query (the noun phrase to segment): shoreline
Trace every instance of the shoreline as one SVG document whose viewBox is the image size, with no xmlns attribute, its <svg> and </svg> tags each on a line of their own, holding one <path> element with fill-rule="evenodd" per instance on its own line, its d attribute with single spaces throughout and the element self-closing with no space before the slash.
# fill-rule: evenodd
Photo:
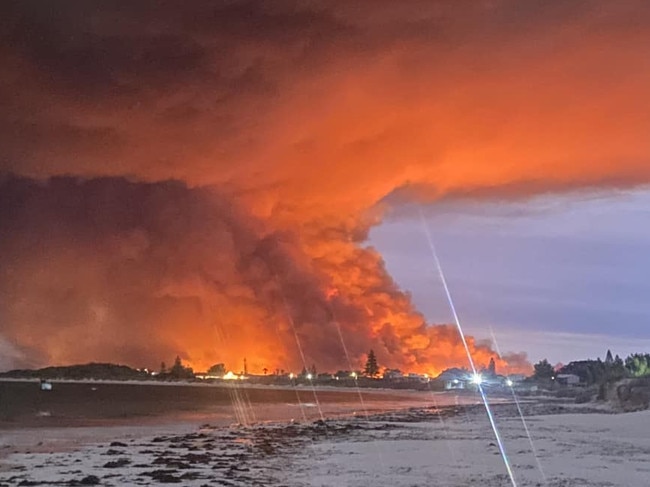
<svg viewBox="0 0 650 487">
<path fill-rule="evenodd" d="M 170 423 L 180 420 L 202 422 L 217 421 L 221 424 L 242 423 L 270 420 L 313 419 L 323 416 L 339 416 L 343 413 L 361 413 L 402 408 L 477 402 L 477 396 L 470 392 L 462 393 L 342 388 L 266 387 L 224 387 L 220 384 L 196 387 L 176 383 L 174 387 L 151 384 L 147 385 L 82 381 L 84 382 L 54 383 L 53 391 L 40 391 L 36 382 L 0 382 L 0 431 L 22 428 L 93 427 L 116 425 Z"/>
<path fill-rule="evenodd" d="M 340 392 L 360 390 L 365 393 L 375 393 L 414 394 L 447 392 L 437 390 L 433 391 L 402 388 L 374 387 L 366 387 L 350 385 L 333 386 L 329 385 L 300 383 L 294 385 L 250 383 L 245 380 L 216 380 L 211 382 L 189 381 L 122 380 L 87 379 L 48 379 L 53 385 L 60 384 L 113 385 L 151 386 L 180 387 L 215 388 L 240 389 L 261 389 L 278 390 L 331 391 Z M 25 378 L 12 378 L 0 377 L 0 384 L 4 382 L 11 383 L 26 383 L 39 384 L 39 379 Z M 459 391 L 464 394 L 471 391 Z"/>
</svg>

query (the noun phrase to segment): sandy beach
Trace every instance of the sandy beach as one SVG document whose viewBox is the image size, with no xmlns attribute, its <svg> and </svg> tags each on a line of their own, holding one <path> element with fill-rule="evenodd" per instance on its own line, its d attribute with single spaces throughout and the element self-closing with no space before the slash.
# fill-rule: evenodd
<svg viewBox="0 0 650 487">
<path fill-rule="evenodd" d="M 104 421 L 94 425 L 55 427 L 48 425 L 3 428 L 0 443 L 0 485 L 160 485 L 173 484 L 193 486 L 218 485 L 245 486 L 251 485 L 314 486 L 507 486 L 512 484 L 483 406 L 475 394 L 392 394 L 384 392 L 365 395 L 365 411 L 351 399 L 317 390 L 318 404 L 303 402 L 294 408 L 288 403 L 250 402 L 242 406 L 249 413 L 236 415 L 237 404 L 214 421 L 201 422 L 187 415 L 145 416 L 111 424 Z M 495 397 L 491 406 L 517 486 L 639 486 L 650 485 L 650 411 L 613 415 L 605 406 L 575 405 L 565 400 L 538 398 L 521 402 L 524 423 L 515 405 Z M 248 417 L 248 424 L 236 420 Z"/>
<path fill-rule="evenodd" d="M 474 409 L 439 421 L 430 416 L 409 423 L 397 418 L 396 428 L 386 430 L 379 428 L 351 438 L 314 442 L 303 456 L 292 465 L 294 472 L 281 483 L 298 486 L 491 486 L 512 486 L 486 415 L 482 411 Z M 520 417 L 510 410 L 496 406 L 497 420 L 516 484 L 520 486 L 650 486 L 650 412 L 607 414 L 577 409 L 572 413 L 567 410 L 527 417 L 526 421 L 530 436 L 526 432 Z"/>
</svg>

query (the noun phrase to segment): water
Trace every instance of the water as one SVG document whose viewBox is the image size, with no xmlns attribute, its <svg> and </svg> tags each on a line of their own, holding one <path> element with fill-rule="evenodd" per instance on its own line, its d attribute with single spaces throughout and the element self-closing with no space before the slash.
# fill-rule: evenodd
<svg viewBox="0 0 650 487">
<path fill-rule="evenodd" d="M 474 394 L 438 393 L 407 391 L 339 389 L 330 388 L 313 390 L 305 387 L 270 387 L 209 385 L 130 383 L 104 383 L 100 382 L 70 383 L 55 381 L 51 392 L 40 391 L 37 382 L 0 382 L 0 429 L 29 427 L 90 426 L 130 424 L 149 424 L 178 421 L 202 421 L 216 424 L 317 419 L 321 414 L 326 417 L 361 414 L 412 407 L 425 407 L 454 405 L 460 400 L 464 404 L 473 404 L 478 400 Z"/>
</svg>

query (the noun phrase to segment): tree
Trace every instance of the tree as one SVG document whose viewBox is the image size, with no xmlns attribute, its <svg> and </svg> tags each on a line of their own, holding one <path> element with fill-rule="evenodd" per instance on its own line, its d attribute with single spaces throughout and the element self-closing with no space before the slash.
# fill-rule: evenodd
<svg viewBox="0 0 650 487">
<path fill-rule="evenodd" d="M 572 374 L 578 376 L 581 382 L 587 385 L 598 384 L 602 384 L 615 379 L 616 374 L 620 375 L 620 371 L 614 374 L 617 368 L 614 362 L 610 364 L 599 359 L 595 360 L 587 360 L 573 361 L 556 371 L 560 374 Z"/>
<path fill-rule="evenodd" d="M 607 352 L 605 362 L 607 364 L 613 364 L 614 360 L 611 350 L 608 349 Z"/>
<path fill-rule="evenodd" d="M 213 365 L 208 369 L 207 373 L 208 375 L 217 376 L 222 376 L 226 374 L 226 368 L 224 363 L 218 363 Z"/>
<path fill-rule="evenodd" d="M 547 359 L 544 359 L 534 365 L 534 377 L 537 379 L 551 379 L 554 375 L 554 371 L 553 366 L 549 363 Z"/>
<path fill-rule="evenodd" d="M 624 378 L 626 374 L 626 371 L 623 360 L 617 355 L 616 355 L 613 362 L 609 368 L 609 381 L 617 381 Z"/>
<path fill-rule="evenodd" d="M 177 356 L 174 362 L 174 364 L 170 370 L 171 373 L 180 372 L 184 368 L 181 361 L 180 356 Z"/>
<path fill-rule="evenodd" d="M 364 370 L 365 375 L 371 377 L 376 377 L 379 372 L 379 368 L 374 351 L 371 349 L 368 354 L 367 359 Z"/>
<path fill-rule="evenodd" d="M 174 362 L 174 364 L 169 371 L 169 376 L 173 378 L 180 379 L 184 379 L 193 378 L 194 376 L 193 370 L 189 367 L 183 366 L 182 362 L 179 356 L 177 356 Z"/>
<path fill-rule="evenodd" d="M 158 373 L 162 374 L 165 374 L 167 371 L 166 365 L 164 361 L 162 363 L 161 361 L 160 372 Z"/>
<path fill-rule="evenodd" d="M 490 360 L 488 367 L 487 372 L 488 375 L 493 377 L 496 376 L 496 366 L 494 358 L 492 357 Z"/>
<path fill-rule="evenodd" d="M 636 353 L 638 354 L 633 354 L 627 357 L 625 361 L 625 367 L 629 372 L 631 376 L 636 377 L 640 377 L 650 375 L 650 354 L 640 354 Z"/>
</svg>

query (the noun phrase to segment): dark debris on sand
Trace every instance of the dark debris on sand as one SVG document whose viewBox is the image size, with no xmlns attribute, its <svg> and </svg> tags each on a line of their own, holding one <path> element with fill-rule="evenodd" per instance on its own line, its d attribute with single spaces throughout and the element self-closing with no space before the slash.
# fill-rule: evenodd
<svg viewBox="0 0 650 487">
<path fill-rule="evenodd" d="M 345 420 L 320 420 L 308 423 L 271 424 L 218 428 L 207 425 L 202 426 L 198 432 L 189 434 L 158 436 L 148 440 L 130 444 L 114 441 L 107 445 L 94 447 L 94 459 L 106 456 L 115 458 L 89 466 L 87 457 L 82 462 L 88 467 L 93 467 L 93 475 L 88 475 L 75 479 L 69 479 L 71 465 L 79 465 L 82 452 L 69 454 L 60 464 L 60 479 L 48 479 L 47 483 L 31 477 L 29 471 L 24 471 L 10 479 L 0 478 L 0 483 L 10 481 L 12 485 L 32 486 L 41 485 L 100 485 L 107 486 L 164 484 L 195 485 L 257 486 L 278 485 L 277 473 L 283 471 L 283 464 L 286 454 L 304 454 L 306 445 L 322 438 L 333 440 L 357 434 L 361 435 L 369 430 L 382 430 L 394 428 L 389 422 L 380 417 Z"/>
<path fill-rule="evenodd" d="M 60 466 L 60 479 L 50 479 L 46 482 L 39 482 L 24 470 L 10 478 L 0 478 L 0 484 L 28 486 L 37 485 L 100 485 L 104 486 L 176 484 L 199 487 L 203 485 L 254 486 L 278 485 L 280 472 L 287 472 L 287 457 L 308 455 L 311 442 L 326 439 L 330 441 L 353 438 L 359 441 L 372 441 L 373 435 L 400 428 L 400 423 L 408 423 L 438 421 L 442 418 L 461 415 L 485 414 L 481 404 L 438 409 L 416 408 L 398 412 L 389 412 L 341 420 L 319 420 L 307 423 L 271 424 L 219 428 L 204 424 L 196 433 L 177 435 L 166 435 L 128 444 L 116 441 L 107 445 L 94 447 L 94 459 L 111 455 L 115 458 L 91 466 L 84 452 L 72 453 Z M 74 479 L 69 478 L 71 466 L 79 467 L 80 457 L 83 464 L 93 468 L 92 475 Z M 497 413 L 504 416 L 516 413 L 513 405 L 504 404 L 493 407 Z M 535 415 L 533 407 L 522 403 L 527 415 Z M 552 406 L 559 410 L 565 406 L 558 404 Z M 545 412 L 550 407 L 546 403 Z"/>
</svg>

